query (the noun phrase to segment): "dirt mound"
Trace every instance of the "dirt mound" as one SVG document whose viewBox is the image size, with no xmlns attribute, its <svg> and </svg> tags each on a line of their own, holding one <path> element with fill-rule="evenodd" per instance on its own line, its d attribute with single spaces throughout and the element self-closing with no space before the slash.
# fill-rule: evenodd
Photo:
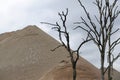
<svg viewBox="0 0 120 80">
<path fill-rule="evenodd" d="M 72 79 L 71 72 L 72 74 L 71 64 L 70 64 L 67 51 L 63 48 L 59 48 L 53 52 L 50 50 L 53 49 L 57 46 L 61 44 L 60 43 L 41 30 L 36 26 L 34 25 L 30 25 L 25 28 L 21 30 L 19 30 L 12 32 L 5 33 L 0 35 L 0 80 L 70 80 Z M 79 78 L 82 80 L 100 80 L 100 75 L 99 70 L 90 63 L 85 60 L 86 59 L 81 58 L 80 59 L 77 66 L 78 80 Z"/>
<path fill-rule="evenodd" d="M 33 26 L 31 25 L 21 30 L 16 31 L 2 34 L 3 35 L 0 35 L 0 70 L 0 80 L 37 80 L 45 73 L 50 69 L 58 64 L 61 60 L 66 59 L 67 55 L 66 52 L 67 51 L 62 48 L 59 49 L 54 52 L 50 51 L 50 49 L 52 49 L 56 47 L 56 46 L 60 44 L 54 39 L 44 32 L 37 27 L 33 25 Z"/>
</svg>

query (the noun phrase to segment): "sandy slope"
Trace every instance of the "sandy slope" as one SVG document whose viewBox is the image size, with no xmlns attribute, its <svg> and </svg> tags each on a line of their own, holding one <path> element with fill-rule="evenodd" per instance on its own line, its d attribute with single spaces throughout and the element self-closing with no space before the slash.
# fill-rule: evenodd
<svg viewBox="0 0 120 80">
<path fill-rule="evenodd" d="M 72 70 L 70 62 L 66 61 L 61 62 L 58 66 L 57 66 L 51 70 L 45 75 L 38 80 L 72 80 Z M 100 80 L 100 75 L 99 77 L 100 73 L 99 70 L 91 64 L 84 59 L 82 58 L 80 58 L 79 62 L 78 60 L 77 69 L 77 80 Z"/>
<path fill-rule="evenodd" d="M 15 34 L 10 33 L 2 34 L 2 36 L 0 36 L 0 71 L 0 80 L 37 80 L 46 72 L 51 68 L 53 67 L 61 61 L 61 60 L 66 59 L 66 51 L 62 49 L 62 48 L 55 51 L 56 52 L 51 52 L 50 49 L 52 49 L 56 47 L 59 43 L 55 40 L 39 29 L 35 26 L 27 26 L 29 27 L 22 29 L 24 30 L 19 30 L 15 32 L 13 33 Z M 9 35 L 10 34 L 12 35 Z"/>
<path fill-rule="evenodd" d="M 53 52 L 49 50 L 52 49 L 59 45 L 58 41 L 57 41 L 41 30 L 35 26 L 27 26 L 27 27 L 21 30 L 16 31 L 12 32 L 5 33 L 0 35 L 0 80 L 69 80 L 67 79 L 71 80 L 71 66 L 69 61 L 68 54 L 64 48 L 60 48 Z M 84 59 L 82 58 L 80 58 L 80 59 L 77 66 L 78 74 L 78 78 L 82 78 L 84 80 L 99 80 L 99 70 L 91 64 Z"/>
</svg>

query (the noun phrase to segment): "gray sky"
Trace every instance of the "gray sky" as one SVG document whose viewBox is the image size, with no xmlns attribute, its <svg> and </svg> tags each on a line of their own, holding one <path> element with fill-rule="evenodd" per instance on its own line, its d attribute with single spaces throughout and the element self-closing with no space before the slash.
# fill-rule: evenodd
<svg viewBox="0 0 120 80">
<path fill-rule="evenodd" d="M 78 0 L 0 0 L 0 33 L 8 32 L 9 31 L 13 31 L 19 29 L 21 29 L 28 25 L 36 25 L 45 31 L 52 36 L 57 39 L 59 37 L 55 36 L 57 35 L 55 31 L 51 30 L 51 27 L 47 25 L 43 25 L 39 23 L 42 22 L 49 22 L 53 23 L 60 20 L 59 19 L 58 12 L 65 11 L 66 8 L 69 8 L 68 22 L 68 26 L 72 29 L 76 26 L 72 24 L 74 23 L 72 22 L 76 22 L 80 20 L 80 16 L 85 16 L 85 15 L 82 9 L 77 1 Z M 93 43 L 92 42 L 87 44 L 81 49 L 80 55 L 82 56 L 92 63 L 97 67 L 99 68 L 100 66 L 100 60 L 99 53 L 97 50 L 97 49 Z M 77 44 L 80 42 L 82 37 L 84 37 L 84 33 L 80 32 L 82 31 L 76 30 L 78 31 L 72 31 L 71 38 L 71 44 L 72 48 L 76 48 Z M 85 2 L 83 2 L 86 6 L 88 10 L 91 14 L 94 14 L 91 16 L 95 16 L 93 15 L 98 13 L 95 12 L 97 11 L 92 3 L 95 0 L 81 0 Z M 115 69 L 119 70 L 120 72 L 120 58 L 114 65 Z M 120 28 L 120 16 L 119 18 L 116 22 L 115 28 Z M 117 48 L 116 52 L 120 52 L 120 48 Z M 116 37 L 119 36 L 120 31 L 119 33 L 115 35 Z M 118 0 L 119 2 L 120 4 L 120 0 Z"/>
</svg>

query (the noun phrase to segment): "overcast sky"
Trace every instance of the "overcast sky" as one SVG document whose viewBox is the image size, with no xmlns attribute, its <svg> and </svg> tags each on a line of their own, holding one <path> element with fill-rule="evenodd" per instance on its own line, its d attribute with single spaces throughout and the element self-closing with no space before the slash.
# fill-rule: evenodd
<svg viewBox="0 0 120 80">
<path fill-rule="evenodd" d="M 72 24 L 80 20 L 80 16 L 85 16 L 85 15 L 82 9 L 77 1 L 78 0 L 0 0 L 0 33 L 9 32 L 7 31 L 12 31 L 16 30 L 21 29 L 28 25 L 36 25 L 52 36 L 57 39 L 58 38 L 55 32 L 47 25 L 40 24 L 40 22 L 49 22 L 53 23 L 60 20 L 59 19 L 58 12 L 65 11 L 66 8 L 69 8 L 68 22 L 68 26 L 72 29 L 76 26 Z M 82 56 L 92 63 L 97 67 L 99 68 L 100 66 L 100 60 L 99 53 L 97 50 L 97 49 L 93 43 L 92 42 L 90 43 L 85 45 L 81 50 L 80 55 Z M 71 44 L 72 48 L 75 48 L 80 41 L 81 38 L 84 37 L 84 33 L 83 33 L 78 30 L 76 31 L 72 31 L 71 38 Z M 83 2 L 86 6 L 88 10 L 91 14 L 97 14 L 95 9 L 94 4 L 91 3 L 95 0 L 81 0 L 85 2 Z M 114 65 L 115 69 L 119 70 L 120 72 L 120 58 Z M 115 28 L 120 28 L 120 16 L 116 23 Z M 117 48 L 117 52 L 119 51 L 120 53 L 120 48 Z M 114 36 L 119 36 L 120 31 L 119 33 Z M 120 4 L 120 0 L 118 0 L 119 2 Z M 118 5 L 120 5 L 119 3 Z"/>
</svg>

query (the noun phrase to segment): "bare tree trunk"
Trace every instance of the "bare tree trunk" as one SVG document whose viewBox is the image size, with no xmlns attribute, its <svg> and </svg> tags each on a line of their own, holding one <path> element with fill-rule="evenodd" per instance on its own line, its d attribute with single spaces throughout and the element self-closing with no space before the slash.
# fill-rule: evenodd
<svg viewBox="0 0 120 80">
<path fill-rule="evenodd" d="M 109 64 L 108 73 L 108 80 L 112 80 L 111 69 L 111 60 L 110 62 L 109 60 Z M 110 58 L 108 59 L 110 60 Z"/>
<path fill-rule="evenodd" d="M 74 62 L 73 65 L 73 80 L 76 80 L 77 72 L 76 68 L 76 64 Z"/>
<path fill-rule="evenodd" d="M 104 80 L 104 74 L 103 76 L 104 72 L 104 68 L 105 67 L 101 66 L 101 79 Z"/>
<path fill-rule="evenodd" d="M 112 28 L 109 29 L 108 44 L 108 49 L 109 47 L 108 54 L 108 64 L 109 62 L 108 71 L 108 80 L 112 80 L 111 69 L 112 71 L 112 64 L 111 55 L 112 57 L 111 48 L 111 35 L 110 35 L 112 31 Z"/>
<path fill-rule="evenodd" d="M 76 80 L 76 75 L 77 77 L 76 72 L 76 68 L 73 68 L 73 80 Z"/>
<path fill-rule="evenodd" d="M 104 57 L 105 56 L 101 55 L 101 79 L 104 80 Z"/>
</svg>

